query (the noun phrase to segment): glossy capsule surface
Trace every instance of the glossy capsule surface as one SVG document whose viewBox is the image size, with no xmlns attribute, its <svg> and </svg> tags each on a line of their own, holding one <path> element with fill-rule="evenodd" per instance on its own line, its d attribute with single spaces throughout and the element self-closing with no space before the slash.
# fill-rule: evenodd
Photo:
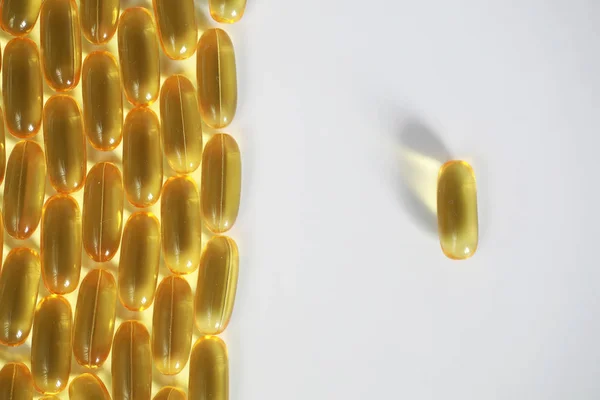
<svg viewBox="0 0 600 400">
<path fill-rule="evenodd" d="M 40 262 L 36 253 L 30 249 L 22 248 L 10 250 L 0 274 L 0 327 L 0 343 L 10 346 L 21 345 L 28 337 L 32 327 L 34 312 L 37 300 L 40 277 Z"/>
<path fill-rule="evenodd" d="M 165 184 L 161 200 L 162 246 L 166 265 L 174 274 L 186 274 L 195 271 L 199 264 L 201 253 L 201 239 L 202 223 L 200 215 L 199 195 L 194 181 L 185 176 L 171 177 Z"/>
<path fill-rule="evenodd" d="M 41 216 L 45 192 L 46 166 L 43 151 L 37 143 L 30 141 L 21 141 L 15 145 L 9 157 L 7 168 L 3 202 L 4 220 L 6 232 L 14 238 L 23 239 L 30 237 L 37 228 Z"/>
<path fill-rule="evenodd" d="M 78 364 L 90 368 L 96 368 L 101 366 L 107 358 L 111 348 L 115 322 L 117 291 L 115 279 L 109 271 L 96 269 L 89 272 L 83 280 L 78 294 L 73 333 L 73 353 Z"/>
<path fill-rule="evenodd" d="M 98 378 L 96 376 L 89 373 L 85 373 L 72 380 L 69 386 L 69 400 L 110 400 L 110 396 L 103 382 Z"/>
<path fill-rule="evenodd" d="M 113 400 L 146 400 L 151 398 L 152 374 L 152 360 L 150 346 L 150 339 L 149 334 L 146 328 L 142 323 L 135 321 L 126 321 L 121 324 L 115 335 L 112 354 L 112 386 Z"/>
<path fill-rule="evenodd" d="M 173 75 L 165 80 L 162 87 L 160 97 L 161 130 L 164 153 L 167 160 L 172 169 L 181 174 L 191 173 L 197 169 L 200 164 L 202 155 L 202 124 L 195 89 L 192 83 L 184 75 Z"/>
<path fill-rule="evenodd" d="M 0 184 L 3 182 L 5 174 L 6 162 L 6 155 L 5 134 L 5 129 L 4 112 L 0 107 Z"/>
<path fill-rule="evenodd" d="M 155 203 L 160 195 L 163 179 L 163 159 L 160 140 L 160 124 L 157 116 L 152 110 L 146 107 L 138 107 L 129 112 L 125 121 L 123 132 L 124 141 L 123 146 L 123 172 L 125 192 L 129 202 L 137 207 L 148 207 Z"/>
<path fill-rule="evenodd" d="M 71 196 L 58 194 L 50 197 L 44 206 L 41 227 L 41 253 L 42 275 L 45 286 L 51 292 L 57 294 L 65 294 L 73 292 L 76 288 L 79 282 L 81 267 L 81 251 L 82 247 L 81 226 L 81 213 L 77 202 Z"/>
<path fill-rule="evenodd" d="M 108 42 L 113 36 L 116 31 L 120 8 L 120 0 L 80 0 L 80 16 L 81 30 L 89 42 L 96 44 L 100 44 Z"/>
<path fill-rule="evenodd" d="M 58 91 L 67 91 L 73 89 L 79 82 L 81 70 L 82 49 L 81 44 L 81 36 L 76 0 L 44 0 L 41 8 L 40 19 L 40 43 L 44 75 L 49 86 Z"/>
<path fill-rule="evenodd" d="M 193 55 L 198 40 L 197 33 L 196 14 L 193 0 L 180 0 L 175 7 L 170 0 L 153 0 L 153 6 L 158 28 L 160 40 L 164 51 L 167 56 L 172 59 L 186 59 Z"/>
<path fill-rule="evenodd" d="M 33 29 L 40 13 L 40 8 L 43 0 L 4 0 L 0 3 L 1 25 L 5 31 L 14 36 L 20 36 L 25 35 Z"/>
<path fill-rule="evenodd" d="M 3 60 L 2 82 L 6 124 L 11 134 L 21 138 L 31 137 L 37 133 L 41 125 L 43 104 L 43 86 L 39 52 L 36 44 L 28 38 L 17 38 L 10 41 L 5 48 Z M 23 0 L 11 0 L 15 2 Z"/>
<path fill-rule="evenodd" d="M 221 339 L 216 336 L 204 336 L 197 340 L 194 345 L 190 359 L 189 384 L 188 396 L 189 400 L 229 400 L 229 367 L 227 349 L 225 344 Z"/>
<path fill-rule="evenodd" d="M 53 295 L 43 299 L 38 305 L 35 314 L 31 353 L 31 367 L 34 384 L 38 391 L 45 394 L 55 394 L 60 392 L 67 386 L 71 367 L 71 337 L 72 319 L 71 308 L 67 300 L 60 296 Z"/>
<path fill-rule="evenodd" d="M 33 382 L 31 374 L 26 365 L 22 363 L 6 363 L 0 371 L 0 400 L 31 400 L 33 397 Z"/>
<path fill-rule="evenodd" d="M 235 115 L 237 106 L 237 84 L 235 56 L 232 41 L 226 32 L 217 28 L 206 30 L 199 40 L 197 47 L 197 76 L 198 94 L 202 118 L 207 125 L 213 128 L 223 128 L 230 124 Z"/>
<path fill-rule="evenodd" d="M 224 23 L 233 23 L 239 21 L 242 17 L 245 11 L 246 4 L 246 0 L 209 0 L 209 5 L 210 13 L 213 19 L 219 22 Z"/>
<path fill-rule="evenodd" d="M 478 244 L 478 221 L 476 184 L 474 171 L 469 164 L 463 161 L 449 161 L 440 168 L 438 180 L 437 212 L 438 218 L 438 231 L 442 250 L 447 257 L 459 260 L 471 257 L 476 251 Z"/>
<path fill-rule="evenodd" d="M 136 212 L 130 216 L 124 228 L 118 275 L 120 301 L 126 308 L 135 311 L 140 311 L 149 307 L 154 299 L 159 269 L 160 255 L 160 225 L 158 220 L 152 213 L 144 212 Z"/>
<path fill-rule="evenodd" d="M 174 387 L 164 387 L 154 396 L 153 400 L 186 400 L 185 392 L 181 390 Z"/>
<path fill-rule="evenodd" d="M 89 54 L 84 61 L 82 71 L 82 96 L 84 129 L 87 137 L 93 147 L 98 150 L 107 151 L 112 150 L 118 146 L 122 137 L 123 109 L 119 68 L 115 59 L 108 51 L 97 51 Z"/>
<path fill-rule="evenodd" d="M 124 11 L 120 18 L 118 32 L 118 49 L 121 68 L 123 87 L 128 101 L 134 105 L 149 105 L 157 99 L 160 86 L 160 59 L 158 39 L 156 33 L 156 29 L 151 14 L 143 7 L 134 7 Z"/>
<path fill-rule="evenodd" d="M 120 245 L 123 211 L 123 185 L 120 171 L 114 164 L 107 162 L 101 162 L 93 166 L 88 175 L 84 189 L 83 218 L 83 245 L 86 252 L 94 261 L 101 262 L 110 261 L 114 256 Z"/>
<path fill-rule="evenodd" d="M 230 229 L 236 221 L 239 209 L 241 188 L 241 160 L 240 151 L 236 141 L 232 136 L 225 134 L 215 134 L 207 143 L 204 150 L 203 157 L 201 192 L 201 199 L 203 219 L 211 231 L 221 233 Z"/>
<path fill-rule="evenodd" d="M 81 113 L 76 101 L 71 97 L 64 95 L 57 95 L 51 97 L 45 104 L 43 117 L 44 131 L 44 141 L 46 152 L 46 159 L 49 178 L 52 185 L 58 192 L 69 193 L 79 190 L 83 187 L 87 168 L 86 145 L 82 122 Z"/>
<path fill-rule="evenodd" d="M 178 374 L 185 366 L 189 357 L 192 337 L 193 323 L 193 315 L 192 292 L 190 287 L 186 280 L 177 276 L 170 276 L 162 280 L 157 291 L 153 314 L 152 339 L 152 353 L 154 360 L 154 364 L 161 373 L 168 375 Z"/>
</svg>

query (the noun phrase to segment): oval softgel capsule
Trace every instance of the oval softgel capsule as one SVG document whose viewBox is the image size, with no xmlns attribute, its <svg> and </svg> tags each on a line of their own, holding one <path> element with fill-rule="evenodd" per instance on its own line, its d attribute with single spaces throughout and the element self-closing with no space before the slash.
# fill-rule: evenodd
<svg viewBox="0 0 600 400">
<path fill-rule="evenodd" d="M 7 32 L 14 36 L 20 36 L 28 34 L 34 27 L 38 18 L 43 0 L 3 0 L 0 4 L 0 20 L 2 28 Z"/>
<path fill-rule="evenodd" d="M 196 49 L 197 35 L 196 13 L 193 0 L 180 0 L 176 6 L 169 0 L 153 0 L 153 6 L 158 28 L 160 40 L 165 54 L 170 58 L 176 60 L 190 58 Z"/>
<path fill-rule="evenodd" d="M 209 7 L 212 18 L 218 22 L 225 23 L 234 23 L 240 20 L 245 12 L 246 4 L 246 0 L 209 0 Z"/>
<path fill-rule="evenodd" d="M 218 336 L 204 336 L 197 340 L 194 345 L 190 359 L 188 400 L 229 400 L 229 367 L 227 349 L 225 344 Z"/>
<path fill-rule="evenodd" d="M 120 8 L 120 0 L 80 0 L 80 14 L 81 30 L 89 42 L 96 44 L 102 44 L 108 42 L 116 32 Z"/>
<path fill-rule="evenodd" d="M 15 362 L 5 364 L 0 371 L 0 400 L 31 400 L 33 397 L 33 382 L 31 374 L 26 365 L 22 363 L 13 363 Z"/>
<path fill-rule="evenodd" d="M 69 386 L 69 400 L 110 400 L 110 396 L 103 382 L 97 377 L 89 373 L 85 373 L 72 380 Z"/>
<path fill-rule="evenodd" d="M 150 337 L 147 329 L 142 323 L 135 321 L 125 321 L 120 326 L 115 335 L 113 346 L 111 367 L 113 400 L 145 400 L 150 399 L 151 395 L 152 379 L 152 359 L 150 345 Z"/>
</svg>

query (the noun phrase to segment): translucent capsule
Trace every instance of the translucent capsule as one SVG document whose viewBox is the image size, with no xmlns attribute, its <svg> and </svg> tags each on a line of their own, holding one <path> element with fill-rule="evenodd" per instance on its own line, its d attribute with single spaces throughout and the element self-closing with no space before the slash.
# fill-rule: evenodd
<svg viewBox="0 0 600 400">
<path fill-rule="evenodd" d="M 226 134 L 215 134 L 207 143 L 204 150 L 202 163 L 201 198 L 203 219 L 211 231 L 221 233 L 230 229 L 237 219 L 240 201 L 241 183 L 241 160 L 239 148 L 234 138 Z"/>
<path fill-rule="evenodd" d="M 58 91 L 67 91 L 73 89 L 79 82 L 81 70 L 81 60 L 82 56 L 81 37 L 76 0 L 44 0 L 41 9 L 40 26 L 40 43 L 44 75 L 49 86 Z"/>
<path fill-rule="evenodd" d="M 71 367 L 71 331 L 72 321 L 71 308 L 67 300 L 60 296 L 53 295 L 43 299 L 38 306 L 35 313 L 31 353 L 31 367 L 34 384 L 38 391 L 45 394 L 55 394 L 60 392 L 67 386 Z"/>
<path fill-rule="evenodd" d="M 71 196 L 59 194 L 51 197 L 46 203 L 43 210 L 41 229 L 41 253 L 42 275 L 45 286 L 50 292 L 58 294 L 65 294 L 73 292 L 76 288 L 79 282 L 81 266 L 81 250 L 82 246 L 81 227 L 81 213 L 77 202 Z"/>
<path fill-rule="evenodd" d="M 147 107 L 138 107 L 129 112 L 125 121 L 123 133 L 124 138 L 123 149 L 123 172 L 125 192 L 130 203 L 138 207 L 147 207 L 153 205 L 159 198 L 163 180 L 163 163 L 160 139 L 160 123 L 155 113 Z"/>
<path fill-rule="evenodd" d="M 38 294 L 40 275 L 40 262 L 36 253 L 30 249 L 18 248 L 10 251 L 4 263 L 0 276 L 0 327 L 0 343 L 10 346 L 16 346 L 22 344 L 28 338 L 32 325 L 34 312 Z"/>
<path fill-rule="evenodd" d="M 190 360 L 189 385 L 188 396 L 189 400 L 229 400 L 229 366 L 226 345 L 221 339 L 216 336 L 204 336 L 197 340 L 193 348 Z"/>
<path fill-rule="evenodd" d="M 75 378 L 69 385 L 69 400 L 110 400 L 110 396 L 103 382 L 97 377 L 89 373 L 85 373 Z"/>
<path fill-rule="evenodd" d="M 84 61 L 82 71 L 82 92 L 84 129 L 91 144 L 95 149 L 105 151 L 112 150 L 118 146 L 122 139 L 123 108 L 119 68 L 115 59 L 108 51 L 96 51 L 88 55 Z"/>
<path fill-rule="evenodd" d="M 228 325 L 233 309 L 237 285 L 239 266 L 238 248 L 236 244 L 231 238 L 223 236 L 215 236 L 209 240 L 201 259 L 195 298 L 195 318 L 197 327 L 202 334 L 214 335 L 223 332 Z"/>
<path fill-rule="evenodd" d="M 184 75 L 175 75 L 166 79 L 162 86 L 160 98 L 160 107 L 163 149 L 167 160 L 172 169 L 179 173 L 190 173 L 196 170 L 200 164 L 202 155 L 202 124 L 195 89 L 192 83 Z"/>
<path fill-rule="evenodd" d="M 145 400 L 150 399 L 151 395 L 152 377 L 152 360 L 150 346 L 150 339 L 149 334 L 146 328 L 142 323 L 135 321 L 126 321 L 121 324 L 115 335 L 112 354 L 112 384 L 113 400 Z"/>
<path fill-rule="evenodd" d="M 22 363 L 6 363 L 0 371 L 0 400 L 31 400 L 33 397 L 33 382 L 31 374 L 26 365 Z"/>
<path fill-rule="evenodd" d="M 0 5 L 1 23 L 2 29 L 14 36 L 20 36 L 25 35 L 31 31 L 35 25 L 39 14 L 41 5 L 43 0 L 3 0 Z"/>
<path fill-rule="evenodd" d="M 120 0 L 80 0 L 80 15 L 81 29 L 84 35 L 91 43 L 98 44 L 102 44 L 108 42 L 113 36 L 117 28 L 118 19 L 120 8 Z"/>
<path fill-rule="evenodd" d="M 155 293 L 160 261 L 160 228 L 158 220 L 153 214 L 145 212 L 136 212 L 130 216 L 124 228 L 118 275 L 119 286 L 119 297 L 122 304 L 127 308 L 134 311 L 140 311 L 146 309 L 152 304 Z"/>
<path fill-rule="evenodd" d="M 194 0 L 187 0 L 179 1 L 175 8 L 170 0 L 153 0 L 154 11 L 157 22 L 160 40 L 164 51 L 167 56 L 172 59 L 185 59 L 193 55 L 197 41 L 197 26 L 195 16 Z"/>
<path fill-rule="evenodd" d="M 45 104 L 43 121 L 44 129 L 44 140 L 48 173 L 52 185 L 58 192 L 69 193 L 82 189 L 84 182 L 87 168 L 86 145 L 80 111 L 76 101 L 71 97 L 63 95 L 52 96 Z"/>
<path fill-rule="evenodd" d="M 155 365 L 160 372 L 167 375 L 173 375 L 179 373 L 185 366 L 189 357 L 192 337 L 193 319 L 192 291 L 186 280 L 177 276 L 169 276 L 160 283 L 157 291 L 153 314 L 152 339 L 152 352 Z"/>
<path fill-rule="evenodd" d="M 45 192 L 46 168 L 43 151 L 37 143 L 30 141 L 21 141 L 15 145 L 11 153 L 7 164 L 6 179 L 4 190 L 3 207 L 6 231 L 13 237 L 20 239 L 25 239 L 31 236 L 38 226 L 42 210 Z"/>
<path fill-rule="evenodd" d="M 6 45 L 3 62 L 2 84 L 6 123 L 9 130 L 13 135 L 22 138 L 31 137 L 37 133 L 41 125 L 43 104 L 43 87 L 39 53 L 37 46 L 34 42 L 26 38 L 17 38 L 12 40 Z M 9 2 L 16 3 L 24 0 L 9 0 Z"/>
<path fill-rule="evenodd" d="M 5 133 L 4 113 L 0 107 L 0 184 L 3 182 L 5 174 L 6 160 Z"/>
<path fill-rule="evenodd" d="M 160 61 L 159 48 L 156 30 L 151 14 L 143 7 L 134 7 L 124 11 L 120 18 L 118 32 L 118 49 L 121 68 L 123 87 L 128 101 L 134 105 L 148 105 L 153 103 L 158 96 L 160 85 Z"/>
<path fill-rule="evenodd" d="M 202 228 L 200 214 L 199 195 L 194 181 L 185 176 L 171 177 L 165 184 L 161 200 L 162 244 L 165 262 L 169 269 L 175 274 L 187 274 L 196 270 L 200 261 L 201 251 L 201 234 Z"/>
<path fill-rule="evenodd" d="M 230 38 L 225 31 L 217 28 L 206 30 L 199 40 L 197 47 L 197 77 L 198 93 L 202 118 L 206 124 L 213 128 L 223 128 L 230 124 L 235 115 L 237 104 L 237 81 L 234 48 Z"/>
<path fill-rule="evenodd" d="M 242 17 L 244 13 L 246 5 L 246 0 L 210 0 L 209 3 L 210 13 L 213 19 L 219 22 L 224 23 L 233 23 L 239 21 Z"/>
<path fill-rule="evenodd" d="M 451 161 L 446 163 L 440 168 L 438 180 L 438 187 L 437 208 L 439 237 L 442 249 L 445 255 L 450 258 L 460 260 L 471 257 L 475 252 L 478 245 L 478 226 L 477 195 L 475 177 L 473 170 L 469 164 L 463 161 Z"/>
<path fill-rule="evenodd" d="M 164 387 L 154 396 L 153 400 L 186 400 L 185 392 L 181 390 L 174 387 Z"/>
<path fill-rule="evenodd" d="M 73 353 L 77 362 L 81 365 L 90 368 L 96 368 L 101 366 L 107 358 L 111 349 L 114 330 L 116 309 L 117 288 L 115 280 L 110 272 L 102 269 L 96 269 L 89 272 L 83 280 L 78 294 L 73 333 Z"/>
</svg>

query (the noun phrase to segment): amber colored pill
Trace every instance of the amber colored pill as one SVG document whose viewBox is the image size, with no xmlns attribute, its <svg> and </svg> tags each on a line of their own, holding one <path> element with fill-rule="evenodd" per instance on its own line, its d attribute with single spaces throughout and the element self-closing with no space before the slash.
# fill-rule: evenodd
<svg viewBox="0 0 600 400">
<path fill-rule="evenodd" d="M 137 107 L 129 112 L 125 121 L 123 133 L 124 140 L 123 147 L 123 173 L 125 192 L 130 203 L 138 207 L 148 207 L 155 203 L 159 198 L 163 180 L 163 159 L 160 140 L 160 123 L 155 113 L 147 107 Z"/>
<path fill-rule="evenodd" d="M 152 304 L 155 293 L 160 261 L 160 228 L 158 220 L 152 213 L 144 212 L 136 212 L 130 216 L 124 228 L 118 275 L 119 297 L 122 304 L 127 308 L 134 311 L 140 311 L 146 309 Z"/>
<path fill-rule="evenodd" d="M 39 15 L 42 2 L 42 0 L 3 0 L 0 5 L 1 25 L 4 30 L 14 36 L 21 36 L 30 32 L 35 25 Z"/>
<path fill-rule="evenodd" d="M 230 124 L 235 115 L 237 104 L 237 81 L 234 48 L 230 38 L 225 31 L 217 28 L 206 30 L 199 40 L 197 47 L 197 77 L 198 93 L 202 118 L 206 124 L 213 128 L 223 128 Z"/>
<path fill-rule="evenodd" d="M 476 184 L 474 171 L 469 164 L 463 161 L 449 161 L 440 168 L 438 179 L 437 211 L 438 219 L 438 231 L 442 250 L 447 257 L 458 260 L 469 258 L 475 253 L 478 245 L 478 221 Z"/>
<path fill-rule="evenodd" d="M 91 43 L 100 44 L 108 42 L 113 36 L 117 28 L 118 19 L 120 8 L 120 0 L 80 0 L 80 17 L 81 29 L 84 35 Z"/>
<path fill-rule="evenodd" d="M 123 87 L 128 101 L 134 105 L 149 105 L 157 99 L 160 86 L 160 60 L 158 39 L 156 33 L 156 29 L 151 14 L 143 7 L 134 7 L 124 11 L 119 21 L 118 36 L 118 50 L 122 76 Z M 172 7 L 176 9 L 177 5 Z"/>
<path fill-rule="evenodd" d="M 161 126 L 163 149 L 167 160 L 172 169 L 179 173 L 190 173 L 196 170 L 200 164 L 202 155 L 202 124 L 195 89 L 192 83 L 184 75 L 173 75 L 165 80 L 161 89 L 160 102 Z"/>
<path fill-rule="evenodd" d="M 82 94 L 84 129 L 90 143 L 96 150 L 108 151 L 117 147 L 122 139 L 123 109 L 119 68 L 115 59 L 108 51 L 96 51 L 88 55 L 84 61 L 82 71 Z"/>
<path fill-rule="evenodd" d="M 11 153 L 7 164 L 6 179 L 4 190 L 3 207 L 5 228 L 8 234 L 18 239 L 25 239 L 31 236 L 37 228 L 41 216 L 45 192 L 46 168 L 43 151 L 37 143 L 30 141 L 21 141 L 15 145 Z"/>
<path fill-rule="evenodd" d="M 71 308 L 68 301 L 61 296 L 52 295 L 43 299 L 38 305 L 35 313 L 31 353 L 31 367 L 34 384 L 38 391 L 45 394 L 55 394 L 60 392 L 67 386 L 71 367 L 71 337 L 72 317 Z"/>
<path fill-rule="evenodd" d="M 6 157 L 5 136 L 5 132 L 4 113 L 0 107 L 0 184 L 3 182 L 5 174 L 6 162 Z"/>
<path fill-rule="evenodd" d="M 33 397 L 33 382 L 31 374 L 26 365 L 22 363 L 6 363 L 0 371 L 0 400 L 31 400 Z"/>
<path fill-rule="evenodd" d="M 169 269 L 176 274 L 186 274 L 195 271 L 199 264 L 201 253 L 201 239 L 202 223 L 200 215 L 199 195 L 194 181 L 185 176 L 171 177 L 165 184 L 161 200 L 162 245 L 165 262 Z"/>
<path fill-rule="evenodd" d="M 71 196 L 58 194 L 51 197 L 44 206 L 41 227 L 41 253 L 42 275 L 45 286 L 51 292 L 57 294 L 65 294 L 73 292 L 76 288 L 79 282 L 81 266 L 81 250 L 82 246 L 81 227 L 81 213 L 77 202 Z"/>
<path fill-rule="evenodd" d="M 94 165 L 89 172 L 84 189 L 83 212 L 83 243 L 85 251 L 94 261 L 101 262 L 110 261 L 114 256 L 120 245 L 123 211 L 123 187 L 121 173 L 115 165 L 109 162 L 102 162 Z"/>
<path fill-rule="evenodd" d="M 197 340 L 194 345 L 190 359 L 189 384 L 188 396 L 189 400 L 228 400 L 229 396 L 229 367 L 227 349 L 225 344 L 221 339 L 216 336 L 204 336 Z"/>
<path fill-rule="evenodd" d="M 241 181 L 241 162 L 240 151 L 236 141 L 232 136 L 225 134 L 215 134 L 207 143 L 204 150 L 202 164 L 201 198 L 203 219 L 211 231 L 221 233 L 230 229 L 236 221 L 240 203 Z"/>
<path fill-rule="evenodd" d="M 40 262 L 36 253 L 30 249 L 18 248 L 10 251 L 6 258 L 0 276 L 0 327 L 0 343 L 10 346 L 21 345 L 28 337 L 32 326 L 35 307 L 37 299 L 40 277 Z"/>
<path fill-rule="evenodd" d="M 185 392 L 181 390 L 174 387 L 164 387 L 154 396 L 153 400 L 186 400 Z"/>
<path fill-rule="evenodd" d="M 245 11 L 246 4 L 246 0 L 210 0 L 209 3 L 210 13 L 213 19 L 219 22 L 224 23 L 233 23 L 239 21 L 242 17 Z"/>
<path fill-rule="evenodd" d="M 197 26 L 195 16 L 194 0 L 180 0 L 175 7 L 171 0 L 153 0 L 153 6 L 158 28 L 160 40 L 165 54 L 170 58 L 176 60 L 190 58 L 196 49 L 197 38 Z"/>
<path fill-rule="evenodd" d="M 69 400 L 110 400 L 110 396 L 104 384 L 99 378 L 92 374 L 88 373 L 85 373 L 72 380 L 69 386 Z"/>
<path fill-rule="evenodd" d="M 117 287 L 115 280 L 110 272 L 102 269 L 96 269 L 89 272 L 83 280 L 79 289 L 73 329 L 73 352 L 76 360 L 80 365 L 90 368 L 96 368 L 101 366 L 107 358 L 111 348 L 115 322 Z"/>
<path fill-rule="evenodd" d="M 41 8 L 40 27 L 40 43 L 44 75 L 49 86 L 58 91 L 67 91 L 73 89 L 78 83 L 80 78 L 82 53 L 81 42 L 81 36 L 76 0 L 44 0 Z"/>
<path fill-rule="evenodd" d="M 69 193 L 82 189 L 84 182 L 87 168 L 86 145 L 80 110 L 75 99 L 65 95 L 54 95 L 45 103 L 43 120 L 44 128 L 44 140 L 48 173 L 52 185 L 58 192 Z"/>
<path fill-rule="evenodd" d="M 112 386 L 113 400 L 145 400 L 150 399 L 151 395 L 152 377 L 152 360 L 150 346 L 150 339 L 149 334 L 146 328 L 142 323 L 135 321 L 126 321 L 121 324 L 115 335 L 112 354 Z"/>
<path fill-rule="evenodd" d="M 43 103 L 43 90 L 42 75 L 40 65 L 40 58 L 37 46 L 34 42 L 26 38 L 17 38 L 10 41 L 6 46 L 4 54 L 2 80 L 6 123 L 10 133 L 21 138 L 27 138 L 36 134 L 41 126 Z M 11 0 L 15 2 L 24 0 Z"/>
</svg>

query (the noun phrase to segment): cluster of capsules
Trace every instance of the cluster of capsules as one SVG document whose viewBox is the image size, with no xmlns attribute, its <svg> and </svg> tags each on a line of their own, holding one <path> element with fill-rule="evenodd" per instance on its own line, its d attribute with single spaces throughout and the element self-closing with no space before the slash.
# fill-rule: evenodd
<svg viewBox="0 0 600 400">
<path fill-rule="evenodd" d="M 120 0 L 1 0 L 0 24 L 4 33 L 12 37 L 5 47 L 1 69 L 4 112 L 0 112 L 0 172 L 4 185 L 0 241 L 9 240 L 11 248 L 0 271 L 0 349 L 19 348 L 31 341 L 28 363 L 8 362 L 0 369 L 0 400 L 32 399 L 36 390 L 50 400 L 63 391 L 72 399 L 104 399 L 112 399 L 144 400 L 152 397 L 153 374 L 177 375 L 187 366 L 189 373 L 187 398 L 194 400 L 227 400 L 229 396 L 229 368 L 226 344 L 218 336 L 228 325 L 234 304 L 239 266 L 238 247 L 233 239 L 224 235 L 237 220 L 241 188 L 241 154 L 235 138 L 225 133 L 214 132 L 203 148 L 203 123 L 215 131 L 227 127 L 235 116 L 237 101 L 236 63 L 232 41 L 226 32 L 218 28 L 206 29 L 199 38 L 194 0 L 153 0 L 153 13 L 142 6 L 121 10 Z M 161 46 L 168 59 L 186 60 L 196 53 L 196 86 L 184 75 L 170 75 L 161 83 Z M 217 22 L 234 23 L 244 14 L 246 0 L 209 0 L 210 13 Z M 132 315 L 153 306 L 151 328 L 135 317 L 118 323 L 117 310 L 121 305 Z M 105 47 L 91 52 L 83 60 L 82 41 L 102 47 L 117 34 L 118 60 Z M 185 400 L 187 394 L 179 387 L 163 387 L 153 399 Z M 99 160 L 88 169 L 88 157 L 98 160 L 122 144 L 122 164 Z M 18 140 L 6 161 L 4 126 Z M 104 383 L 97 373 L 110 356 L 110 382 Z M 27 244 L 40 225 L 39 252 Z M 84 256 L 93 268 L 79 281 Z M 197 270 L 195 293 L 185 277 Z M 39 47 L 29 34 L 39 21 Z M 72 356 L 83 373 L 72 379 Z M 82 112 L 72 92 L 80 83 Z M 157 286 L 161 260 L 169 270 Z M 210 232 L 210 240 L 202 246 L 203 224 Z M 124 121 L 123 93 L 131 106 Z M 201 167 L 200 191 L 192 174 Z M 164 158 L 172 171 L 168 180 L 163 173 Z M 133 209 L 123 228 L 124 206 Z M 83 188 L 82 211 L 74 195 Z M 76 295 L 74 317 L 67 295 Z M 161 118 L 149 107 L 158 99 Z M 148 209 L 159 205 L 161 221 Z M 107 264 L 117 262 L 116 279 Z M 52 93 L 44 104 L 44 91 Z M 195 330 L 199 338 L 192 347 Z"/>
</svg>

